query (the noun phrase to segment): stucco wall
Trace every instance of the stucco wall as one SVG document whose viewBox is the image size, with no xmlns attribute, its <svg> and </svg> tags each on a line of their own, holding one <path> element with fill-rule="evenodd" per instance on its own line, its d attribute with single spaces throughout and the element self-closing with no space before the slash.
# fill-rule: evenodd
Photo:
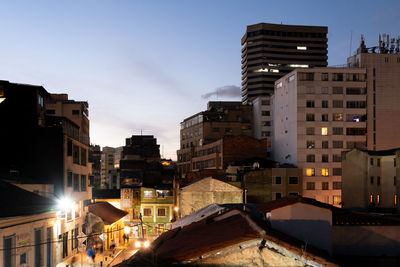
<svg viewBox="0 0 400 267">
<path fill-rule="evenodd" d="M 400 257 L 400 226 L 333 226 L 333 254 L 344 255 L 380 256 Z"/>
<path fill-rule="evenodd" d="M 332 217 L 331 210 L 325 209 L 301 203 L 297 203 L 292 205 L 273 210 L 270 214 L 270 220 L 272 228 L 294 237 L 305 243 L 309 244 L 332 253 L 332 240 L 331 235 Z"/>
</svg>

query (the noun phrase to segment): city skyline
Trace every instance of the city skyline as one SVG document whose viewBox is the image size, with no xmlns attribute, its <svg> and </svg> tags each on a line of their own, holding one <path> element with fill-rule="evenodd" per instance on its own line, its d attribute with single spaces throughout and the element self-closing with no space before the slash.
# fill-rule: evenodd
<svg viewBox="0 0 400 267">
<path fill-rule="evenodd" d="M 0 67 L 0 79 L 12 82 L 42 85 L 51 93 L 68 93 L 71 99 L 89 101 L 89 116 L 91 123 L 91 142 L 103 146 L 122 146 L 126 138 L 132 135 L 155 135 L 165 157 L 176 159 L 176 152 L 179 148 L 179 123 L 188 117 L 203 110 L 208 100 L 240 100 L 241 60 L 240 41 L 248 25 L 264 22 L 298 25 L 328 26 L 328 65 L 345 64 L 347 57 L 355 51 L 359 44 L 360 33 L 365 35 L 367 47 L 377 45 L 379 33 L 395 34 L 400 25 L 396 18 L 399 3 L 385 2 L 387 6 L 378 6 L 370 0 L 361 4 L 339 1 L 324 4 L 314 1 L 300 3 L 292 2 L 282 5 L 256 1 L 250 5 L 237 1 L 202 2 L 190 3 L 181 1 L 144 3 L 89 1 L 83 3 L 76 1 L 62 3 L 21 1 L 17 3 L 1 3 L 4 14 L 0 19 L 3 26 L 1 32 L 5 41 L 0 44 L 0 49 L 3 63 Z"/>
</svg>

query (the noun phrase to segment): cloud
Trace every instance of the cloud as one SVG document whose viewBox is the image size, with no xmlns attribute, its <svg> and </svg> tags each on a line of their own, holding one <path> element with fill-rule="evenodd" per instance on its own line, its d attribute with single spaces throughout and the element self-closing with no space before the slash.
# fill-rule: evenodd
<svg viewBox="0 0 400 267">
<path fill-rule="evenodd" d="M 237 86 L 232 85 L 229 85 L 225 86 L 219 87 L 210 92 L 203 95 L 202 96 L 203 99 L 208 99 L 215 95 L 215 96 L 220 97 L 240 98 L 241 96 L 241 88 Z"/>
</svg>

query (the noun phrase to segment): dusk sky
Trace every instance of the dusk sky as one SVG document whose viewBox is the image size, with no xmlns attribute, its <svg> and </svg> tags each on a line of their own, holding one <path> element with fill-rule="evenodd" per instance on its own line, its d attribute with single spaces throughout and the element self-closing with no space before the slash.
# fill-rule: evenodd
<svg viewBox="0 0 400 267">
<path fill-rule="evenodd" d="M 352 53 L 358 48 L 361 33 L 365 35 L 367 47 L 378 45 L 378 33 L 388 33 L 393 37 L 400 36 L 399 1 L 213 1 L 84 1 L 0 1 L 0 38 L 0 79 L 12 82 L 42 85 L 51 93 L 68 93 L 71 100 L 88 100 L 91 142 L 103 146 L 123 146 L 127 137 L 136 134 L 154 135 L 167 158 L 176 159 L 176 151 L 179 147 L 179 124 L 185 118 L 206 109 L 207 102 L 211 100 L 240 100 L 241 68 L 241 39 L 248 25 L 262 22 L 298 25 L 328 26 L 328 65 L 344 64 L 350 52 L 350 37 L 352 32 Z M 216 88 L 220 88 L 217 99 Z"/>
</svg>

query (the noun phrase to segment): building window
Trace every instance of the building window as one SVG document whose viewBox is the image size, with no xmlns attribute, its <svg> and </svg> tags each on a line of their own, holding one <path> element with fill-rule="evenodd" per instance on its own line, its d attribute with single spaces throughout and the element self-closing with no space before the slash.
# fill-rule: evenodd
<svg viewBox="0 0 400 267">
<path fill-rule="evenodd" d="M 377 201 L 378 206 L 380 203 L 380 195 L 378 194 L 376 199 Z"/>
<path fill-rule="evenodd" d="M 328 114 L 322 114 L 321 119 L 323 121 L 328 121 Z"/>
<path fill-rule="evenodd" d="M 343 135 L 343 128 L 341 127 L 333 127 L 332 132 L 333 135 Z"/>
<path fill-rule="evenodd" d="M 307 100 L 306 103 L 306 107 L 309 108 L 314 108 L 315 106 L 314 100 Z"/>
<path fill-rule="evenodd" d="M 261 134 L 262 137 L 269 137 L 270 135 L 270 131 L 262 131 Z"/>
<path fill-rule="evenodd" d="M 212 132 L 219 132 L 219 128 L 214 127 L 213 129 L 212 127 Z"/>
<path fill-rule="evenodd" d="M 333 108 L 343 108 L 343 101 L 341 100 L 333 100 L 332 104 L 333 102 Z"/>
<path fill-rule="evenodd" d="M 73 148 L 72 144 L 72 141 L 68 139 L 67 144 L 67 156 L 72 156 L 72 146 Z"/>
<path fill-rule="evenodd" d="M 343 73 L 333 73 L 332 76 L 332 81 L 343 81 Z"/>
<path fill-rule="evenodd" d="M 381 177 L 379 176 L 377 176 L 377 185 L 380 185 L 381 183 Z"/>
<path fill-rule="evenodd" d="M 298 80 L 301 81 L 313 81 L 314 79 L 314 73 L 304 72 L 306 73 L 302 72 L 299 72 L 298 75 Z"/>
<path fill-rule="evenodd" d="M 342 189 L 342 183 L 340 182 L 333 182 L 333 188 L 334 190 L 338 190 Z"/>
<path fill-rule="evenodd" d="M 346 88 L 346 94 L 349 95 L 362 95 L 366 94 L 366 88 Z"/>
<path fill-rule="evenodd" d="M 321 105 L 322 108 L 328 108 L 329 107 L 328 102 L 327 100 L 322 100 Z"/>
<path fill-rule="evenodd" d="M 341 162 L 342 160 L 342 159 L 341 155 L 337 154 L 334 154 L 332 157 L 332 161 L 335 162 Z"/>
<path fill-rule="evenodd" d="M 322 148 L 326 149 L 329 148 L 329 144 L 328 141 L 322 141 Z"/>
<path fill-rule="evenodd" d="M 275 184 L 281 184 L 281 178 L 282 177 L 279 176 L 275 177 Z"/>
<path fill-rule="evenodd" d="M 374 176 L 370 176 L 370 184 L 374 184 Z"/>
<path fill-rule="evenodd" d="M 306 130 L 306 135 L 314 135 L 315 134 L 315 130 L 314 127 L 307 127 Z"/>
<path fill-rule="evenodd" d="M 363 149 L 366 147 L 366 143 L 364 142 L 355 142 L 350 141 L 346 142 L 347 144 L 347 148 L 350 149 L 356 148 Z"/>
<path fill-rule="evenodd" d="M 374 164 L 374 159 L 372 158 L 370 158 L 370 165 L 373 166 Z"/>
<path fill-rule="evenodd" d="M 329 182 L 322 182 L 322 190 L 329 190 Z"/>
<path fill-rule="evenodd" d="M 322 168 L 321 173 L 322 176 L 329 176 L 329 169 L 327 168 Z"/>
<path fill-rule="evenodd" d="M 394 176 L 393 183 L 393 185 L 396 185 L 397 184 L 396 177 L 397 176 Z"/>
<path fill-rule="evenodd" d="M 282 197 L 282 193 L 280 192 L 275 192 L 275 200 L 283 198 Z"/>
<path fill-rule="evenodd" d="M 233 133 L 232 128 L 225 128 L 225 133 L 232 133 L 232 131 Z"/>
<path fill-rule="evenodd" d="M 306 185 L 307 190 L 315 190 L 315 182 L 307 182 Z"/>
<path fill-rule="evenodd" d="M 314 154 L 310 154 L 306 156 L 306 161 L 309 162 L 315 162 L 315 155 Z"/>
<path fill-rule="evenodd" d="M 397 206 L 398 204 L 398 197 L 396 193 L 394 196 L 394 205 Z"/>
<path fill-rule="evenodd" d="M 157 211 L 157 215 L 160 217 L 165 217 L 166 215 L 166 209 L 164 208 L 158 208 Z"/>
<path fill-rule="evenodd" d="M 144 190 L 143 193 L 143 197 L 146 198 L 152 198 L 153 196 L 153 191 L 151 190 Z"/>
<path fill-rule="evenodd" d="M 321 135 L 325 136 L 328 135 L 328 128 L 326 127 L 322 127 L 321 130 Z"/>
<path fill-rule="evenodd" d="M 145 208 L 143 209 L 143 213 L 144 215 L 142 216 L 152 216 L 151 208 Z"/>
<path fill-rule="evenodd" d="M 83 148 L 81 148 L 81 159 L 80 157 L 81 164 L 82 166 L 86 166 L 87 164 L 87 159 L 86 152 L 87 150 Z"/>
<path fill-rule="evenodd" d="M 349 108 L 355 108 L 359 109 L 362 108 L 366 108 L 366 101 L 346 101 L 346 107 Z"/>
<path fill-rule="evenodd" d="M 263 121 L 262 124 L 262 126 L 270 126 L 271 124 L 271 122 L 269 121 Z"/>
<path fill-rule="evenodd" d="M 323 154 L 321 160 L 323 162 L 329 162 L 329 156 L 327 154 Z"/>
<path fill-rule="evenodd" d="M 72 182 L 73 184 L 72 179 L 73 181 L 73 176 L 72 172 L 67 172 L 67 187 L 72 187 Z"/>
<path fill-rule="evenodd" d="M 307 144 L 306 145 L 308 149 L 312 149 L 315 148 L 315 141 L 307 141 Z"/>
<path fill-rule="evenodd" d="M 314 114 L 306 114 L 306 121 L 315 121 L 315 117 Z"/>
<path fill-rule="evenodd" d="M 333 87 L 332 89 L 332 93 L 335 94 L 343 94 L 343 87 Z"/>
<path fill-rule="evenodd" d="M 392 159 L 395 160 L 393 162 L 393 166 L 396 167 L 396 158 Z"/>
<path fill-rule="evenodd" d="M 289 177 L 289 184 L 298 184 L 298 177 Z"/>
<path fill-rule="evenodd" d="M 362 136 L 366 134 L 366 128 L 346 128 L 346 135 L 353 136 Z"/>
<path fill-rule="evenodd" d="M 343 121 L 343 113 L 333 113 L 333 121 Z"/>
<path fill-rule="evenodd" d="M 341 176 L 342 174 L 342 169 L 340 168 L 333 168 L 332 170 L 333 176 Z"/>
<path fill-rule="evenodd" d="M 371 204 L 374 203 L 374 198 L 372 194 L 370 196 L 370 202 Z"/>
<path fill-rule="evenodd" d="M 73 145 L 73 163 L 75 164 L 79 164 L 79 146 Z"/>
<path fill-rule="evenodd" d="M 321 94 L 328 94 L 328 88 L 327 87 L 323 87 L 322 89 L 321 87 Z"/>
<path fill-rule="evenodd" d="M 260 102 L 262 103 L 260 104 L 265 106 L 266 105 L 270 105 L 270 100 L 263 100 Z"/>
<path fill-rule="evenodd" d="M 75 192 L 79 192 L 79 174 L 74 174 L 73 189 Z"/>
<path fill-rule="evenodd" d="M 72 115 L 79 115 L 80 113 L 80 111 L 78 110 L 72 110 Z"/>
<path fill-rule="evenodd" d="M 380 165 L 381 161 L 378 157 L 377 162 L 377 166 L 380 167 L 381 163 Z"/>
<path fill-rule="evenodd" d="M 343 148 L 343 141 L 333 141 L 332 144 L 333 148 Z"/>
<path fill-rule="evenodd" d="M 87 189 L 87 184 L 86 175 L 81 175 L 81 192 L 85 192 Z"/>
<path fill-rule="evenodd" d="M 336 205 L 340 205 L 341 203 L 341 196 L 333 196 L 333 204 Z"/>
<path fill-rule="evenodd" d="M 55 110 L 53 109 L 47 109 L 46 112 L 46 114 L 53 115 L 55 114 Z"/>
<path fill-rule="evenodd" d="M 329 79 L 328 73 L 322 73 L 321 76 L 321 80 L 324 81 L 328 81 Z"/>
<path fill-rule="evenodd" d="M 311 87 L 309 87 L 306 89 L 306 93 L 309 94 L 314 94 L 315 92 L 315 88 Z"/>
<path fill-rule="evenodd" d="M 262 111 L 261 114 L 263 116 L 270 116 L 270 111 Z"/>
<path fill-rule="evenodd" d="M 315 169 L 313 168 L 307 168 L 306 171 L 306 176 L 315 176 Z"/>
</svg>

